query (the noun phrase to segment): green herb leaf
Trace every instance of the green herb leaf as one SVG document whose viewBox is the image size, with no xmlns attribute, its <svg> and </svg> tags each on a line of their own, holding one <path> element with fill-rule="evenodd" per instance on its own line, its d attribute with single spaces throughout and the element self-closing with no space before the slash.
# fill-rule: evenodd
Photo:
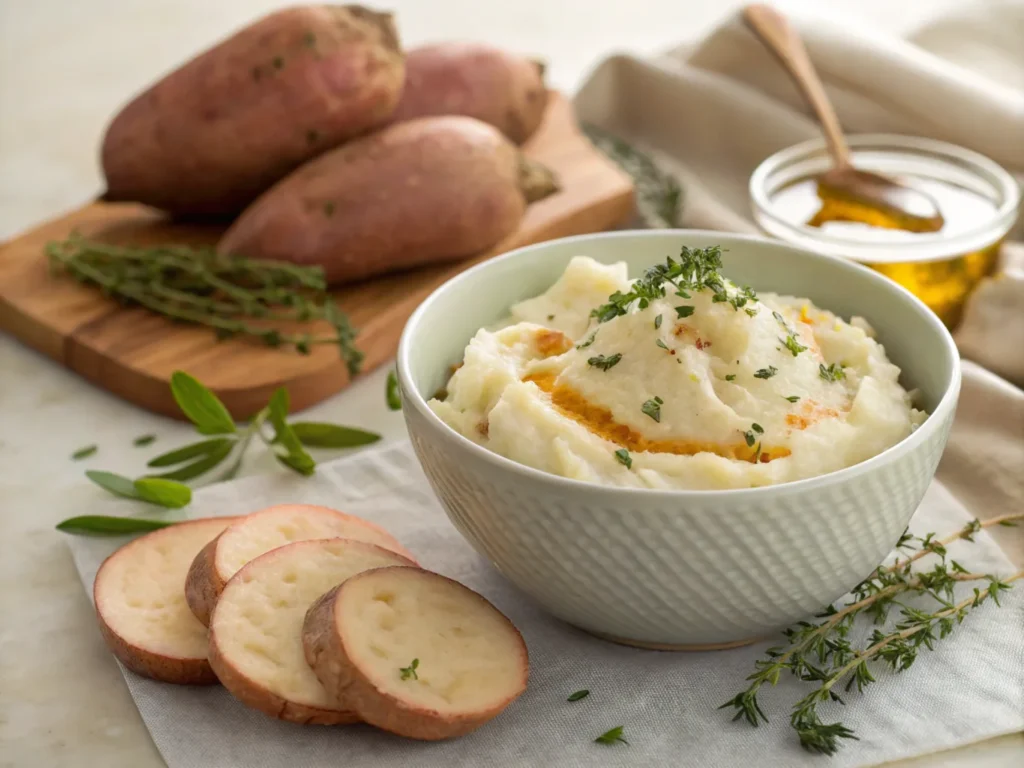
<svg viewBox="0 0 1024 768">
<path fill-rule="evenodd" d="M 174 480 L 150 477 L 144 477 L 134 481 L 134 486 L 139 498 L 150 503 L 169 508 L 180 508 L 189 504 L 192 496 L 191 490 L 188 486 Z"/>
<path fill-rule="evenodd" d="M 204 474 L 218 465 L 231 454 L 236 442 L 231 440 L 224 439 L 218 441 L 220 444 L 198 460 L 172 471 L 147 477 L 180 481 L 191 480 Z"/>
<path fill-rule="evenodd" d="M 414 658 L 408 667 L 400 668 L 401 680 L 415 679 L 418 680 L 417 670 L 419 665 L 419 658 Z"/>
<path fill-rule="evenodd" d="M 656 341 L 656 345 L 661 348 L 667 350 L 668 352 L 670 348 L 666 345 L 662 339 L 658 338 Z"/>
<path fill-rule="evenodd" d="M 764 379 L 768 379 L 774 376 L 778 373 L 778 369 L 773 366 L 769 366 L 766 368 L 760 369 L 755 372 L 754 375 L 755 378 Z"/>
<path fill-rule="evenodd" d="M 389 409 L 393 411 L 401 410 L 402 406 L 402 399 L 396 372 L 393 370 L 388 373 L 386 384 L 386 402 Z"/>
<path fill-rule="evenodd" d="M 122 535 L 140 532 L 147 532 L 177 524 L 172 521 L 151 520 L 138 518 L 112 517 L 108 516 L 79 516 L 66 519 L 56 525 L 56 529 L 66 533 L 80 535 Z"/>
<path fill-rule="evenodd" d="M 291 429 L 286 420 L 290 403 L 287 390 L 283 387 L 276 390 L 271 396 L 268 406 L 268 419 L 274 428 L 275 432 L 275 442 L 280 444 L 286 450 L 283 454 L 275 451 L 276 458 L 282 463 L 303 475 L 311 475 L 315 470 L 316 463 L 304 449 L 300 441 Z"/>
<path fill-rule="evenodd" d="M 155 435 L 151 434 L 147 434 L 138 437 L 133 440 L 133 445 L 137 447 L 144 447 L 149 445 L 153 443 L 157 439 Z"/>
<path fill-rule="evenodd" d="M 843 369 L 842 365 L 838 365 L 833 363 L 827 367 L 823 364 L 819 364 L 819 372 L 820 378 L 830 382 L 834 382 L 840 380 L 845 379 L 846 375 Z"/>
<path fill-rule="evenodd" d="M 94 470 L 90 470 L 85 473 L 88 479 L 113 494 L 124 498 L 137 499 L 141 498 L 135 487 L 134 481 L 128 478 L 110 472 Z"/>
<path fill-rule="evenodd" d="M 759 434 L 763 434 L 764 433 L 764 429 L 757 423 L 753 423 L 752 425 L 752 429 L 755 433 Z"/>
<path fill-rule="evenodd" d="M 366 445 L 379 441 L 382 437 L 378 434 L 355 428 L 316 422 L 294 422 L 289 425 L 292 431 L 302 444 L 308 447 L 325 448 L 348 448 Z"/>
<path fill-rule="evenodd" d="M 790 396 L 784 397 L 784 399 L 791 403 L 795 403 L 799 401 L 801 399 L 800 396 L 797 396 L 793 395 L 795 396 Z"/>
<path fill-rule="evenodd" d="M 733 374 L 729 374 L 725 376 L 725 380 L 730 382 L 735 380 L 737 375 Z"/>
<path fill-rule="evenodd" d="M 745 441 L 748 447 L 753 447 L 756 441 L 756 437 L 752 431 L 747 431 L 743 433 L 744 435 Z"/>
<path fill-rule="evenodd" d="M 575 692 L 568 696 L 567 701 L 572 702 L 578 701 L 586 697 L 590 694 L 589 690 L 583 689 Z"/>
<path fill-rule="evenodd" d="M 806 350 L 807 347 L 799 343 L 794 333 L 790 333 L 784 340 L 780 338 L 779 340 L 791 353 L 795 357 L 801 352 Z"/>
<path fill-rule="evenodd" d="M 623 448 L 613 452 L 618 461 L 628 469 L 631 469 L 632 465 L 632 459 L 627 449 Z"/>
<path fill-rule="evenodd" d="M 97 445 L 93 444 L 81 448 L 75 451 L 70 457 L 74 460 L 78 460 L 86 458 L 96 453 L 98 449 Z"/>
<path fill-rule="evenodd" d="M 622 353 L 617 353 L 609 356 L 598 355 L 587 360 L 588 365 L 606 371 L 618 364 L 622 358 Z"/>
<path fill-rule="evenodd" d="M 235 441 L 231 438 L 213 438 L 178 448 L 155 457 L 146 464 L 150 467 L 162 467 L 175 465 L 198 456 L 206 456 L 220 451 L 223 445 L 232 446 Z"/>
<path fill-rule="evenodd" d="M 655 421 L 660 423 L 661 415 L 661 405 L 660 398 L 656 398 L 654 399 L 650 399 L 644 402 L 641 409 L 644 414 L 647 415 Z"/>
<path fill-rule="evenodd" d="M 236 432 L 236 426 L 225 406 L 212 392 L 193 377 L 182 371 L 175 371 L 171 378 L 171 387 L 172 393 L 180 409 L 193 423 L 200 434 L 212 435 L 219 434 L 228 434 Z"/>
<path fill-rule="evenodd" d="M 677 314 L 677 319 L 685 318 L 690 316 L 695 312 L 695 307 L 690 305 L 681 305 L 674 308 Z"/>
<path fill-rule="evenodd" d="M 595 742 L 607 745 L 613 745 L 618 742 L 620 742 L 628 745 L 628 742 L 623 738 L 624 726 L 617 726 L 607 731 L 595 739 Z"/>
<path fill-rule="evenodd" d="M 576 346 L 576 349 L 583 349 L 588 347 L 593 344 L 596 338 L 597 331 L 594 331 L 588 339 L 583 343 Z"/>
<path fill-rule="evenodd" d="M 662 322 L 663 318 L 662 314 L 658 314 L 654 321 L 654 329 L 660 329 Z"/>
</svg>

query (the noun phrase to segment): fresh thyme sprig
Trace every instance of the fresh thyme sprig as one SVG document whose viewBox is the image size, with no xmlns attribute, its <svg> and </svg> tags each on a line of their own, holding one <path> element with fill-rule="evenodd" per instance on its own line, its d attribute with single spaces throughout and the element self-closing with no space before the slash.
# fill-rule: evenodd
<svg viewBox="0 0 1024 768">
<path fill-rule="evenodd" d="M 882 662 L 898 673 L 910 667 L 922 647 L 931 650 L 935 641 L 947 637 L 971 610 L 991 598 L 998 606 L 999 594 L 1024 576 L 1023 570 L 1003 579 L 987 574 L 972 573 L 947 556 L 946 545 L 958 539 L 972 541 L 974 533 L 994 525 L 1012 526 L 1024 518 L 1024 512 L 999 516 L 983 523 L 973 520 L 956 533 L 938 540 L 933 533 L 920 538 L 904 532 L 896 548 L 913 552 L 889 565 L 882 565 L 852 591 L 853 600 L 841 607 L 830 606 L 818 616 L 820 623 L 802 622 L 784 632 L 789 644 L 767 649 L 766 658 L 756 662 L 748 687 L 720 707 L 736 709 L 734 719 L 743 719 L 755 726 L 768 721 L 756 697 L 762 684 L 776 684 L 785 670 L 802 681 L 818 683 L 817 687 L 793 706 L 790 721 L 803 748 L 823 754 L 835 754 L 843 739 L 856 739 L 855 733 L 841 723 L 822 723 L 816 706 L 827 701 L 844 702 L 834 689 L 845 680 L 846 692 L 856 686 L 859 691 L 875 680 L 869 662 Z M 857 616 L 867 616 L 876 626 L 865 648 L 855 649 L 849 637 Z M 986 581 L 986 588 L 975 587 L 971 597 L 956 602 L 953 589 L 959 582 Z M 930 598 L 938 604 L 936 611 L 930 611 L 907 605 L 904 598 L 915 595 Z M 940 559 L 930 570 L 911 572 L 911 564 L 931 553 Z M 899 607 L 901 617 L 890 630 L 885 627 L 892 608 Z"/>
<path fill-rule="evenodd" d="M 247 336 L 271 347 L 290 346 L 307 355 L 313 345 L 329 344 L 336 345 L 351 375 L 359 371 L 363 355 L 354 344 L 356 332 L 349 320 L 328 295 L 321 268 L 223 255 L 211 249 L 180 246 L 123 247 L 90 240 L 73 233 L 67 240 L 47 243 L 45 250 L 53 269 L 64 271 L 79 282 L 94 286 L 124 304 L 140 306 L 170 319 L 210 327 L 218 337 Z M 333 332 L 326 335 L 281 330 L 280 325 L 318 321 L 328 322 Z"/>
</svg>

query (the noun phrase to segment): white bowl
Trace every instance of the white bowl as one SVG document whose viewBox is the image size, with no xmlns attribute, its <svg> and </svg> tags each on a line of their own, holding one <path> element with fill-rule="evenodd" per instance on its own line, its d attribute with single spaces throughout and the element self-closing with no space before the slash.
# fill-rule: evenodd
<svg viewBox="0 0 1024 768">
<path fill-rule="evenodd" d="M 399 345 L 398 366 L 405 418 L 417 456 L 454 526 L 509 579 L 553 614 L 587 631 L 631 644 L 674 647 L 727 646 L 754 640 L 814 613 L 858 584 L 891 550 L 923 496 L 937 466 L 954 414 L 960 383 L 959 357 L 951 336 L 936 316 L 906 290 L 868 268 L 766 239 L 692 230 L 607 233 L 562 239 L 516 250 L 466 271 L 437 289 L 410 318 Z M 461 360 L 465 346 L 476 330 L 505 317 L 511 304 L 547 290 L 574 255 L 587 255 L 603 263 L 626 261 L 633 277 L 681 247 L 723 246 L 724 274 L 757 290 L 799 295 L 844 317 L 862 315 L 873 325 L 891 360 L 903 369 L 903 386 L 919 390 L 918 403 L 931 415 L 909 438 L 868 461 L 825 476 L 764 488 L 716 491 L 661 491 L 607 487 L 561 478 L 515 463 L 462 437 L 434 415 L 425 402 L 448 380 L 451 365 Z"/>
</svg>

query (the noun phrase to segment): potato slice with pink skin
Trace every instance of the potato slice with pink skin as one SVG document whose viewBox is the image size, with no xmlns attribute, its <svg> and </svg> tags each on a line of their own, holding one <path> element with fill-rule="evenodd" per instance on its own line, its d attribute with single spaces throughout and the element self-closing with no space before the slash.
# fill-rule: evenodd
<svg viewBox="0 0 1024 768">
<path fill-rule="evenodd" d="M 338 537 L 368 542 L 397 553 L 415 563 L 413 556 L 382 528 L 366 520 L 325 507 L 301 504 L 287 504 L 270 507 L 241 518 L 198 554 L 189 570 L 185 586 L 186 599 L 196 617 L 207 626 L 214 607 L 227 582 L 247 563 L 270 550 L 298 541 Z"/>
<path fill-rule="evenodd" d="M 272 550 L 247 564 L 226 585 L 212 615 L 209 640 L 209 663 L 225 688 L 243 703 L 278 719 L 307 724 L 338 724 L 358 722 L 356 714 L 329 696 L 305 661 L 301 628 L 308 608 L 321 594 L 363 570 L 398 565 L 416 567 L 412 561 L 376 545 L 348 539 L 333 538 L 298 542 Z"/>
<path fill-rule="evenodd" d="M 197 552 L 238 518 L 225 517 L 194 520 L 159 529 L 136 539 L 120 548 L 103 563 L 97 573 L 93 588 L 95 607 L 102 635 L 108 647 L 125 666 L 138 674 L 164 682 L 195 685 L 218 683 L 207 659 L 208 640 L 206 628 L 194 616 L 186 603 L 182 587 L 187 572 Z"/>
<path fill-rule="evenodd" d="M 495 717 L 526 689 L 528 674 L 527 647 L 515 626 L 482 596 L 453 580 L 418 568 L 389 567 L 361 572 L 321 597 L 307 613 L 303 628 L 304 656 L 327 691 L 343 706 L 351 709 L 365 722 L 399 735 L 424 740 L 438 740 L 466 734 Z"/>
</svg>

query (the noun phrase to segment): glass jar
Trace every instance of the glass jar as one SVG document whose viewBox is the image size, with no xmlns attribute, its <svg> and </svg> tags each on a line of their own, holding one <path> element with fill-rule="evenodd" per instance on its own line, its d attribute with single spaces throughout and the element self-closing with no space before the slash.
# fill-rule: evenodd
<svg viewBox="0 0 1024 768">
<path fill-rule="evenodd" d="M 814 179 L 833 164 L 822 139 L 805 142 L 772 155 L 759 166 L 750 178 L 750 194 L 755 220 L 765 233 L 790 243 L 835 256 L 851 259 L 876 269 L 914 293 L 951 328 L 959 321 L 965 300 L 981 278 L 991 273 L 997 264 L 1000 245 L 1017 220 L 1021 192 L 1014 178 L 996 163 L 975 152 L 947 143 L 921 138 L 895 135 L 865 134 L 848 137 L 854 167 L 910 182 L 933 194 L 947 223 L 940 232 L 920 233 L 862 225 L 836 229 L 806 225 L 819 207 Z"/>
</svg>

